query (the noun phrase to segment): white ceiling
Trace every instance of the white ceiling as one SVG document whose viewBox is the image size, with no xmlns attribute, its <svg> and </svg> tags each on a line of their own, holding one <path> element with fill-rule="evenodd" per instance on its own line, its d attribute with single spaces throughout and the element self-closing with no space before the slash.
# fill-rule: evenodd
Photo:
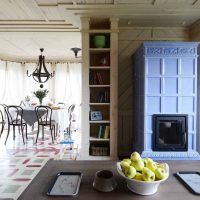
<svg viewBox="0 0 200 200">
<path fill-rule="evenodd" d="M 80 17 L 88 16 L 93 17 L 115 17 L 119 18 L 119 23 L 120 27 L 126 26 L 161 26 L 190 27 L 199 24 L 200 14 L 200 0 L 117 0 L 0 0 L 0 58 L 14 60 L 18 59 L 21 60 L 36 59 L 40 53 L 39 49 L 44 48 L 45 49 L 44 53 L 47 60 L 74 59 L 74 53 L 69 49 L 73 47 L 81 47 L 80 21 Z M 82 54 L 79 51 L 79 56 Z"/>
<path fill-rule="evenodd" d="M 66 60 L 74 60 L 75 56 L 74 52 L 69 49 L 75 47 L 81 47 L 81 39 L 80 32 L 7 32 L 0 33 L 0 58 L 15 61 L 24 61 L 37 60 L 40 53 L 40 48 L 44 48 L 44 53 L 46 60 L 53 60 L 57 61 Z M 81 52 L 78 52 L 78 57 L 81 56 Z"/>
</svg>

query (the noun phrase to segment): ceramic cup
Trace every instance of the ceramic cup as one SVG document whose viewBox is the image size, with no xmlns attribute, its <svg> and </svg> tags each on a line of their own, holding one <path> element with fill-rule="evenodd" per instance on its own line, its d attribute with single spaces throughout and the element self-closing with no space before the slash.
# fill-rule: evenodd
<svg viewBox="0 0 200 200">
<path fill-rule="evenodd" d="M 116 188 L 117 184 L 117 183 L 112 172 L 108 170 L 100 170 L 102 171 L 97 171 L 95 175 L 95 177 L 93 183 L 93 187 L 99 191 L 104 192 L 110 192 L 114 190 Z"/>
<path fill-rule="evenodd" d="M 104 35 L 96 35 L 96 37 L 95 35 L 93 39 L 94 45 L 97 49 L 98 48 L 104 48 L 106 44 L 106 36 Z"/>
</svg>

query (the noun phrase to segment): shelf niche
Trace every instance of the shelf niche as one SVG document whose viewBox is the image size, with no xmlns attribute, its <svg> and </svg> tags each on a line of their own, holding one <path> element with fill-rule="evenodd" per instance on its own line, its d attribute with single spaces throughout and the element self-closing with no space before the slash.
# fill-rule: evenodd
<svg viewBox="0 0 200 200">
<path fill-rule="evenodd" d="M 82 131 L 86 134 L 83 138 L 83 156 L 87 159 L 113 159 L 117 157 L 117 72 L 118 64 L 117 60 L 118 56 L 118 19 L 114 18 L 101 18 L 99 19 L 86 17 L 82 19 L 82 46 L 83 68 L 83 73 L 84 75 L 82 80 L 83 86 L 83 94 L 82 92 L 83 103 L 82 124 L 85 124 Z M 104 137 L 98 135 L 100 127 L 109 130 L 109 136 Z M 96 38 L 94 45 L 94 37 L 98 35 L 102 35 L 106 38 Z M 98 118 L 102 113 L 102 119 Z"/>
</svg>

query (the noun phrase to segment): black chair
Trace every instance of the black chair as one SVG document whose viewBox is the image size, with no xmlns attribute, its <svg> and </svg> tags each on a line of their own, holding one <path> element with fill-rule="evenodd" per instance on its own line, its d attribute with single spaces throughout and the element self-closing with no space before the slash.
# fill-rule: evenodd
<svg viewBox="0 0 200 200">
<path fill-rule="evenodd" d="M 38 136 L 40 131 L 40 126 L 42 126 L 42 138 L 44 141 L 44 128 L 45 126 L 50 128 L 52 140 L 52 143 L 54 143 L 55 133 L 56 124 L 54 120 L 50 119 L 52 118 L 52 109 L 48 106 L 36 106 L 35 109 L 36 117 L 37 115 L 38 128 L 36 140 L 35 144 L 36 143 L 37 143 Z M 53 136 L 52 130 L 54 130 L 54 134 Z"/>
<path fill-rule="evenodd" d="M 2 134 L 5 126 L 6 121 L 5 120 L 5 112 L 4 105 L 0 105 L 1 106 L 0 113 L 0 123 L 1 127 L 0 136 L 0 138 Z"/>
<path fill-rule="evenodd" d="M 24 137 L 24 133 L 23 135 L 24 129 L 25 127 L 26 133 L 26 140 L 27 138 L 27 124 L 23 119 L 23 110 L 20 106 L 16 106 L 12 105 L 10 106 L 5 106 L 5 112 L 7 117 L 8 123 L 8 131 L 7 136 L 5 141 L 5 145 L 6 144 L 10 131 L 10 127 L 13 126 L 13 140 L 15 140 L 15 129 L 17 126 L 20 134 L 21 131 L 23 142 L 25 145 Z"/>
<path fill-rule="evenodd" d="M 69 124 L 68 131 L 70 137 L 71 137 L 72 129 L 72 122 L 74 122 L 75 121 L 72 116 L 74 115 L 72 115 L 75 108 L 75 104 L 71 104 L 73 105 L 69 106 L 68 111 Z"/>
</svg>

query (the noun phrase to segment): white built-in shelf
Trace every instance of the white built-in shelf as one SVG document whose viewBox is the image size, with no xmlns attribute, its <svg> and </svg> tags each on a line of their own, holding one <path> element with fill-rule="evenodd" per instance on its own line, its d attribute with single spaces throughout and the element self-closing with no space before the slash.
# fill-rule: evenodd
<svg viewBox="0 0 200 200">
<path fill-rule="evenodd" d="M 110 103 L 89 103 L 89 105 L 102 105 L 102 106 L 106 105 L 110 105 Z"/>
<path fill-rule="evenodd" d="M 110 69 L 110 66 L 90 66 L 89 69 L 100 69 L 101 70 Z"/>
<path fill-rule="evenodd" d="M 111 30 L 109 29 L 90 29 L 89 32 L 92 33 L 111 33 Z"/>
<path fill-rule="evenodd" d="M 92 52 L 109 52 L 110 50 L 110 48 L 90 48 L 89 50 Z"/>
<path fill-rule="evenodd" d="M 110 85 L 89 85 L 89 87 L 110 87 Z"/>
<path fill-rule="evenodd" d="M 91 121 L 90 119 L 89 123 L 110 123 L 110 120 L 105 120 L 95 121 Z"/>
<path fill-rule="evenodd" d="M 83 129 L 84 136 L 83 139 L 83 150 L 81 153 L 81 157 L 85 159 L 104 160 L 117 159 L 117 98 L 117 81 L 118 61 L 117 57 L 118 53 L 118 46 L 116 41 L 118 41 L 118 21 L 114 18 L 105 18 L 98 20 L 91 18 L 87 17 L 82 19 L 82 24 L 85 28 L 82 33 L 82 46 L 84 47 L 82 52 L 83 68 L 83 72 L 84 76 L 82 78 L 83 91 L 82 96 L 83 101 L 82 124 L 84 124 Z M 97 129 L 99 133 L 99 126 L 110 126 L 110 139 L 99 138 L 95 138 Z M 95 35 L 105 35 L 107 40 L 106 43 L 105 48 L 95 48 L 94 39 Z M 102 112 L 103 116 L 103 120 L 91 120 L 89 116 L 91 111 L 95 111 L 96 110 Z M 102 81 L 97 77 L 95 77 L 95 73 L 99 73 L 102 79 Z M 101 152 L 101 147 L 105 147 L 107 153 Z M 98 150 L 98 147 L 100 147 L 99 153 L 93 153 L 93 150 Z M 93 147 L 97 147 L 97 149 L 92 149 Z M 105 63 L 103 59 L 107 60 Z M 102 99 L 103 103 L 99 101 Z M 110 100 L 108 101 L 103 101 L 104 100 Z M 113 50 L 115 51 L 113 54 Z M 105 155 L 107 156 L 100 156 Z"/>
<path fill-rule="evenodd" d="M 110 141 L 110 139 L 98 138 L 94 137 L 90 137 L 90 139 L 88 140 L 93 141 Z"/>
</svg>

